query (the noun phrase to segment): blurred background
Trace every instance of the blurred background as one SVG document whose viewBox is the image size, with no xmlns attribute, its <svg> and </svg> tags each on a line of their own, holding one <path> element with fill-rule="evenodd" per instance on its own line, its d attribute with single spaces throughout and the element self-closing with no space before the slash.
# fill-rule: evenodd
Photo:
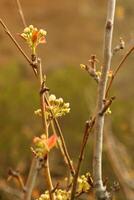
<svg viewBox="0 0 134 200">
<path fill-rule="evenodd" d="M 86 72 L 80 69 L 80 63 L 86 64 L 89 59 L 91 54 L 96 54 L 99 61 L 98 69 L 102 65 L 104 28 L 106 16 L 107 1 L 93 0 L 57 0 L 53 1 L 47 0 L 21 0 L 22 6 L 28 26 L 32 24 L 37 27 L 47 29 L 47 44 L 38 46 L 38 55 L 42 58 L 44 72 L 47 76 L 47 85 L 50 89 L 50 92 L 58 97 L 63 97 L 66 102 L 70 102 L 71 108 L 71 113 L 61 119 L 60 122 L 70 153 L 75 163 L 77 162 L 79 149 L 85 122 L 93 113 L 95 108 L 97 85 Z M 38 85 L 30 67 L 0 26 L 0 126 L 0 161 L 1 165 L 0 170 L 1 184 L 7 178 L 7 174 L 9 167 L 20 170 L 25 181 L 32 157 L 30 149 L 33 136 L 42 134 L 40 119 L 34 115 L 34 110 L 39 109 L 38 89 Z M 106 133 L 103 162 L 103 172 L 104 180 L 107 176 L 109 188 L 116 182 L 120 182 L 121 189 L 115 195 L 115 199 L 122 200 L 132 200 L 134 185 L 134 173 L 133 169 L 134 149 L 134 92 L 133 88 L 134 80 L 134 70 L 133 66 L 134 56 L 130 55 L 120 71 L 113 85 L 111 95 L 116 95 L 116 100 L 111 107 L 112 115 L 106 117 L 109 125 L 106 128 Z M 122 37 L 126 44 L 126 48 L 113 57 L 112 68 L 114 69 L 130 47 L 134 45 L 134 9 L 132 0 L 123 1 L 118 0 L 116 10 L 115 23 L 113 41 L 113 48 L 119 43 L 119 38 Z M 15 0 L 0 0 L 0 15 L 13 34 L 26 52 L 30 55 L 30 52 L 26 45 L 17 34 L 23 32 L 23 26 L 19 16 Z M 66 166 L 57 148 L 51 154 L 51 165 L 50 165 L 54 180 L 62 179 L 63 175 L 67 176 Z M 90 135 L 84 161 L 82 166 L 81 173 L 92 172 L 92 157 L 93 135 Z M 34 199 L 44 189 L 41 183 L 40 177 L 36 184 L 40 186 L 40 190 L 35 189 L 33 195 Z M 5 200 L 12 199 L 1 188 L 0 193 L 0 199 Z M 118 155 L 116 164 L 114 159 L 114 155 Z M 118 174 L 117 165 L 120 172 Z M 114 145 L 112 149 L 110 144 Z"/>
</svg>

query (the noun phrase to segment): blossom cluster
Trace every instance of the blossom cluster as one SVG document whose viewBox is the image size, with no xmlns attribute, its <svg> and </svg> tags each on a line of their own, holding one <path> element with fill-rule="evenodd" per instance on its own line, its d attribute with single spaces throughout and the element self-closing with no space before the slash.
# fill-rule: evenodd
<svg viewBox="0 0 134 200">
<path fill-rule="evenodd" d="M 55 200 L 69 200 L 70 194 L 70 192 L 68 192 L 65 190 L 60 189 L 56 189 L 54 193 L 55 195 Z M 45 191 L 45 193 L 40 196 L 39 199 L 35 199 L 38 200 L 50 200 L 50 198 L 49 191 Z"/>
<path fill-rule="evenodd" d="M 90 183 L 89 182 L 89 176 L 91 181 L 91 176 L 88 172 L 86 175 L 81 175 L 83 176 L 78 177 L 78 182 L 77 191 L 78 193 L 85 192 L 85 193 L 89 191 L 91 187 Z"/>
<path fill-rule="evenodd" d="M 70 104 L 68 103 L 64 103 L 63 98 L 59 98 L 57 99 L 55 95 L 53 95 L 53 94 L 49 96 L 49 102 L 50 106 L 48 106 L 47 105 L 46 110 L 48 114 L 48 119 L 52 119 L 51 118 L 54 116 L 56 118 L 60 117 L 70 112 Z M 53 115 L 52 117 L 52 112 L 53 114 Z"/>
<path fill-rule="evenodd" d="M 82 195 L 81 194 L 89 192 L 89 191 L 93 185 L 93 181 L 91 176 L 90 173 L 86 173 L 86 175 L 80 175 L 82 176 L 78 177 L 77 184 L 76 196 L 78 195 Z M 71 196 L 71 187 L 69 190 L 61 189 L 56 189 L 54 192 L 55 200 L 69 200 Z M 42 193 L 38 199 L 35 200 L 50 200 L 50 195 L 48 190 L 46 190 L 43 194 Z M 72 177 L 71 181 L 71 183 L 73 179 Z M 66 180 L 67 182 L 67 179 Z"/>
<path fill-rule="evenodd" d="M 41 43 L 46 43 L 46 39 L 45 37 L 47 33 L 45 30 L 41 29 L 38 30 L 37 28 L 32 25 L 29 26 L 24 29 L 22 34 L 21 35 L 22 38 L 25 39 L 25 40 L 30 48 L 31 48 L 33 54 L 37 53 L 36 52 L 36 47 Z"/>
<path fill-rule="evenodd" d="M 56 146 L 57 139 L 57 135 L 55 135 L 55 134 L 51 136 L 47 139 L 45 134 L 44 134 L 39 137 L 35 137 L 33 140 L 34 147 L 32 148 L 31 148 L 33 153 L 38 157 L 41 158 L 45 157 L 46 154 L 55 146 Z"/>
<path fill-rule="evenodd" d="M 49 99 L 49 105 L 46 106 L 46 112 L 47 120 L 50 121 L 53 117 L 56 118 L 60 117 L 70 112 L 70 104 L 68 103 L 64 103 L 64 102 L 62 98 L 58 98 L 58 100 L 55 95 L 51 94 L 53 95 L 50 95 L 48 101 Z M 41 109 L 39 109 L 35 111 L 35 114 L 41 116 Z"/>
</svg>

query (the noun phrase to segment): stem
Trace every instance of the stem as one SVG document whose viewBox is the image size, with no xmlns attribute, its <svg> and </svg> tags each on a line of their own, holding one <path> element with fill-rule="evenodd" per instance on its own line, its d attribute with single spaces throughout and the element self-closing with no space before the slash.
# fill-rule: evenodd
<svg viewBox="0 0 134 200">
<path fill-rule="evenodd" d="M 106 95 L 107 98 L 109 91 L 116 76 L 118 72 L 127 58 L 134 50 L 134 46 L 130 48 L 129 51 L 128 51 L 120 62 L 119 64 L 115 69 L 115 71 L 114 71 L 109 83 L 107 88 Z"/>
<path fill-rule="evenodd" d="M 20 0 L 16 0 L 17 5 L 19 14 L 23 25 L 25 28 L 27 26 L 26 23 L 25 19 L 21 5 Z"/>
<path fill-rule="evenodd" d="M 69 169 L 71 173 L 70 166 L 68 165 L 68 161 L 67 161 L 65 153 L 63 147 L 62 142 L 60 142 L 61 140 L 61 138 L 59 142 L 59 140 L 57 141 L 58 147 L 60 150 L 61 154 L 63 157 L 65 163 Z M 51 126 L 53 134 L 54 133 L 56 133 L 56 129 L 53 121 L 52 120 L 50 124 Z M 74 175 L 74 174 L 75 173 L 71 174 Z"/>
<path fill-rule="evenodd" d="M 95 191 L 95 195 L 97 200 L 105 200 L 109 199 L 109 196 L 107 192 L 105 187 L 103 186 L 102 177 L 102 153 L 103 139 L 104 119 L 104 115 L 101 115 L 99 114 L 102 109 L 104 104 L 103 101 L 105 98 L 106 88 L 108 77 L 108 72 L 110 68 L 111 62 L 112 50 L 111 45 L 112 47 L 112 41 L 113 29 L 114 17 L 116 0 L 108 0 L 107 18 L 106 23 L 105 31 L 104 44 L 104 64 L 102 69 L 102 73 L 98 87 L 97 109 L 96 122 L 95 120 L 94 145 L 93 165 L 93 174 Z"/>
<path fill-rule="evenodd" d="M 11 168 L 10 168 L 8 172 L 8 180 L 10 180 L 12 178 L 16 179 L 19 184 L 21 189 L 22 189 L 23 192 L 25 192 L 25 188 L 23 180 L 19 171 L 16 171 Z"/>
<path fill-rule="evenodd" d="M 37 76 L 36 67 L 35 65 L 23 50 L 16 40 L 10 32 L 8 28 L 5 24 L 2 19 L 0 19 L 0 23 L 3 27 L 5 32 L 10 38 L 21 53 L 30 65 L 31 66 L 32 66 L 33 71 L 35 75 L 36 76 Z"/>
<path fill-rule="evenodd" d="M 63 149 L 68 163 L 69 169 L 70 167 L 70 171 L 72 175 L 73 177 L 75 173 L 75 170 L 73 166 L 72 161 L 68 152 L 65 142 L 61 129 L 57 120 L 57 119 L 54 118 L 54 122 L 59 134 L 59 136 L 61 140 Z"/>
<path fill-rule="evenodd" d="M 44 171 L 46 180 L 48 189 L 49 190 L 50 198 L 52 200 L 54 200 L 54 194 L 52 192 L 53 188 L 50 172 L 49 165 L 48 154 L 45 160 L 45 162 Z M 43 129 L 46 135 L 46 138 L 48 138 L 48 126 L 47 122 L 45 108 L 46 110 L 45 105 L 44 93 L 43 93 L 41 94 L 40 95 L 40 101 L 42 116 L 42 123 Z M 43 81 L 43 77 L 42 68 L 41 59 L 38 58 L 38 74 L 39 78 L 40 88 L 42 88 Z"/>
<path fill-rule="evenodd" d="M 86 123 L 85 129 L 82 142 L 80 151 L 79 156 L 78 162 L 75 174 L 73 181 L 72 191 L 71 194 L 71 199 L 69 200 L 73 200 L 75 197 L 75 196 L 77 185 L 77 181 L 81 165 L 84 155 L 85 148 L 88 140 L 89 134 L 91 131 L 93 127 L 95 121 L 94 119 L 89 122 L 88 120 Z"/>
<path fill-rule="evenodd" d="M 23 200 L 31 200 L 32 192 L 35 185 L 36 180 L 38 173 L 38 172 L 40 168 L 40 161 L 36 158 L 35 157 L 32 161 L 32 162 L 29 173 L 25 187 L 26 188 L 26 192 L 24 194 Z"/>
<path fill-rule="evenodd" d="M 42 94 L 44 93 L 40 94 L 40 103 L 41 107 L 42 119 L 42 123 L 43 129 L 45 132 L 47 139 L 48 137 L 48 128 L 46 116 L 45 111 L 45 105 L 44 94 Z M 40 88 L 42 88 L 43 78 L 42 68 L 41 61 L 42 60 L 38 59 L 38 74 L 40 86 Z"/>
<path fill-rule="evenodd" d="M 61 140 L 64 153 L 66 160 L 67 160 L 68 166 L 72 175 L 73 177 L 75 173 L 75 170 L 73 166 L 72 161 L 69 155 L 66 145 L 63 135 L 63 134 L 57 119 L 54 117 L 53 112 L 51 112 L 51 114 L 53 118 L 53 120 L 59 134 L 59 136 Z M 49 102 L 46 95 L 44 95 L 45 100 L 47 105 L 50 106 Z"/>
</svg>

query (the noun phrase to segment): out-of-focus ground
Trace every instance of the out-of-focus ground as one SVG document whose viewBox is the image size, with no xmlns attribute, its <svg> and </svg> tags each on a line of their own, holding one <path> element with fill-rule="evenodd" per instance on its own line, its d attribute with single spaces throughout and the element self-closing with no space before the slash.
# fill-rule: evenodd
<svg viewBox="0 0 134 200">
<path fill-rule="evenodd" d="M 102 54 L 104 29 L 106 14 L 106 7 L 107 1 L 94 0 L 57 0 L 53 1 L 47 0 L 21 0 L 22 5 L 26 20 L 28 25 L 32 24 L 40 28 L 45 28 L 48 32 L 46 45 L 40 45 L 38 52 L 42 59 L 44 70 L 48 76 L 47 80 L 50 91 L 60 97 L 60 96 L 71 103 L 71 113 L 60 122 L 69 148 L 75 161 L 77 158 L 76 153 L 79 149 L 81 137 L 84 127 L 84 123 L 93 112 L 95 107 L 96 95 L 96 83 L 83 71 L 79 67 L 80 63 L 86 63 L 92 54 L 96 54 L 101 66 L 103 53 Z M 39 103 L 38 96 L 38 86 L 35 82 L 35 79 L 30 68 L 12 42 L 3 31 L 2 27 L 0 27 L 0 124 L 0 164 L 1 162 L 0 175 L 2 178 L 6 178 L 7 171 L 10 166 L 20 169 L 25 176 L 27 172 L 31 157 L 30 147 L 33 136 L 41 134 L 41 126 L 38 118 L 34 116 L 34 110 L 38 108 Z M 133 88 L 134 80 L 134 70 L 133 66 L 134 58 L 132 54 L 123 66 L 113 86 L 112 95 L 116 95 L 116 100 L 112 106 L 112 123 L 113 133 L 127 148 L 131 159 L 134 159 L 133 152 L 134 145 L 133 141 L 134 131 L 134 92 Z M 115 68 L 125 53 L 134 43 L 134 15 L 133 0 L 124 1 L 118 0 L 117 3 L 114 32 L 113 41 L 113 46 L 118 45 L 119 37 L 123 37 L 126 43 L 126 48 L 114 56 L 112 66 Z M 17 33 L 22 33 L 23 27 L 19 17 L 15 1 L 4 0 L 0 0 L 0 16 L 23 47 L 30 56 L 30 52 Z M 55 177 L 61 177 L 65 171 L 64 164 L 57 149 L 52 155 L 52 172 Z M 82 173 L 92 169 L 92 148 L 93 138 L 90 136 L 86 157 L 83 164 Z M 117 179 L 110 164 L 106 153 L 104 153 L 104 177 L 109 177 L 110 185 Z M 116 194 L 116 198 L 124 199 L 122 189 Z"/>
</svg>

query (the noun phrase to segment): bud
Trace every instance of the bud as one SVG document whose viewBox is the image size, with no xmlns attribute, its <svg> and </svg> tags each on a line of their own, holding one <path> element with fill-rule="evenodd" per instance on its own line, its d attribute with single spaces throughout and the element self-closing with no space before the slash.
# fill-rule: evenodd
<svg viewBox="0 0 134 200">
<path fill-rule="evenodd" d="M 41 109 L 38 109 L 34 111 L 34 114 L 40 116 L 42 116 L 41 111 Z"/>
<path fill-rule="evenodd" d="M 48 33 L 44 30 L 42 29 L 41 28 L 39 32 L 42 36 L 46 36 L 47 34 Z"/>
<path fill-rule="evenodd" d="M 112 114 L 112 112 L 110 108 L 111 107 L 109 107 L 106 112 L 106 114 Z"/>
<path fill-rule="evenodd" d="M 35 137 L 33 140 L 34 148 L 31 148 L 31 149 L 37 157 L 41 157 L 41 158 L 45 157 L 45 156 L 52 148 L 56 146 L 57 140 L 57 135 L 55 134 L 50 137 L 47 139 L 45 134 L 44 134 L 39 137 Z"/>
<path fill-rule="evenodd" d="M 59 98 L 58 100 L 61 105 L 63 102 L 63 98 Z"/>
<path fill-rule="evenodd" d="M 23 32 L 25 33 L 29 33 L 30 31 L 29 27 L 26 27 Z"/>
<path fill-rule="evenodd" d="M 82 69 L 86 69 L 86 65 L 82 64 L 80 64 L 80 68 Z"/>
<path fill-rule="evenodd" d="M 52 94 L 52 95 L 49 96 L 49 101 L 55 101 L 56 100 L 56 96 Z"/>
<path fill-rule="evenodd" d="M 64 104 L 66 108 L 69 108 L 70 104 L 71 103 L 66 103 Z"/>
<path fill-rule="evenodd" d="M 34 26 L 33 25 L 29 25 L 29 27 L 32 31 L 34 28 Z"/>
<path fill-rule="evenodd" d="M 49 105 L 46 106 L 47 118 L 47 120 L 52 120 L 53 117 L 57 118 L 62 116 L 70 112 L 70 107 L 69 109 L 70 104 L 68 103 L 64 103 L 64 102 L 63 98 L 61 98 L 57 99 L 55 95 L 54 96 L 53 94 L 49 96 Z"/>
</svg>

